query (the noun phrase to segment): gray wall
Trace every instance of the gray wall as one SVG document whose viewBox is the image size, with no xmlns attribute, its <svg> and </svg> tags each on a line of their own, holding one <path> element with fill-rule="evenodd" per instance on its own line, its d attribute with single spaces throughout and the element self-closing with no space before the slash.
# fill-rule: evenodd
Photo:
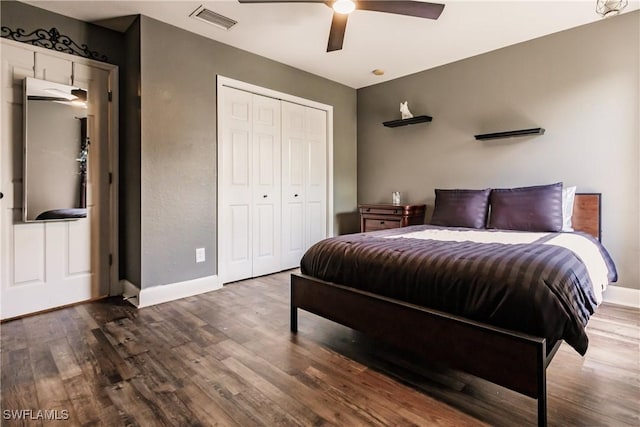
<svg viewBox="0 0 640 427">
<path fill-rule="evenodd" d="M 354 212 L 356 205 L 356 90 L 244 51 L 205 38 L 143 16 L 141 20 L 141 207 L 141 246 L 142 250 L 141 287 L 145 288 L 209 276 L 217 273 L 216 260 L 216 74 L 334 106 L 334 205 L 338 222 L 344 212 Z M 206 248 L 206 262 L 195 264 L 195 248 Z M 337 232 L 354 231 L 351 224 L 337 223 Z M 127 234 L 126 239 L 138 238 Z"/>
<path fill-rule="evenodd" d="M 121 93 L 120 120 L 119 181 L 119 237 L 119 257 L 120 277 L 138 286 L 141 282 L 141 127 L 140 94 L 141 87 L 140 38 L 140 20 L 136 19 L 125 33 L 124 42 L 124 63 L 122 69 L 126 71 L 120 78 Z"/>
<path fill-rule="evenodd" d="M 434 203 L 434 188 L 473 188 L 522 186 L 562 181 L 567 185 L 578 185 L 578 192 L 601 192 L 603 196 L 603 242 L 613 255 L 619 269 L 621 286 L 640 289 L 640 232 L 639 228 L 640 170 L 640 12 L 633 12 L 482 55 L 388 82 L 358 90 L 358 202 L 389 202 L 393 191 L 401 191 L 405 201 Z M 534 127 L 547 128 L 544 136 L 482 142 L 474 141 L 474 134 Z M 433 115 L 433 122 L 392 129 L 381 126 L 383 121 L 400 118 L 399 103 L 407 99 L 414 115 Z"/>
</svg>

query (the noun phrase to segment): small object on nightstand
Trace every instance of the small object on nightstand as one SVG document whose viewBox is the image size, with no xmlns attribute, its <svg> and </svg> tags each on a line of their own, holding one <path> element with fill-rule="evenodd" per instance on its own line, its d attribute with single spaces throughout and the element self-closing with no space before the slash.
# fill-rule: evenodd
<svg viewBox="0 0 640 427">
<path fill-rule="evenodd" d="M 411 225 L 419 225 L 424 224 L 426 205 L 416 205 L 372 204 L 361 204 L 359 207 L 361 222 L 361 232 L 373 231 L 387 229 L 403 227 Z"/>
<path fill-rule="evenodd" d="M 401 192 L 396 191 L 394 192 L 392 192 L 392 204 L 397 205 L 399 205 L 401 200 L 400 193 Z"/>
</svg>

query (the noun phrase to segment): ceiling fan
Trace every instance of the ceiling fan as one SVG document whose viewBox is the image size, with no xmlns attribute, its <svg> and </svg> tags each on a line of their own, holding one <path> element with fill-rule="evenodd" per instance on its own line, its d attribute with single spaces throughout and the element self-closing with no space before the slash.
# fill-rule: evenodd
<svg viewBox="0 0 640 427">
<path fill-rule="evenodd" d="M 333 1 L 321 0 L 237 0 L 241 3 L 323 3 L 334 9 L 327 48 L 327 52 L 335 51 L 342 49 L 343 42 L 349 13 L 355 10 L 360 10 L 382 12 L 431 19 L 438 19 L 444 8 L 444 4 L 404 0 L 337 0 Z"/>
</svg>

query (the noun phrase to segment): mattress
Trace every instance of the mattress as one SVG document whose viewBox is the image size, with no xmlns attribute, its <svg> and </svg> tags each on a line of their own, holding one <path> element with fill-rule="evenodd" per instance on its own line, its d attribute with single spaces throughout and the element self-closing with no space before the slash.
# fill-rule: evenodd
<svg viewBox="0 0 640 427">
<path fill-rule="evenodd" d="M 606 285 L 617 280 L 616 268 L 605 248 L 594 237 L 581 233 L 538 233 L 437 227 L 428 224 L 390 230 L 341 236 L 324 240 L 310 247 L 301 260 L 301 273 L 313 277 L 456 315 L 491 325 L 546 338 L 550 343 L 562 339 L 583 355 L 589 346 L 585 326 L 601 300 Z"/>
</svg>

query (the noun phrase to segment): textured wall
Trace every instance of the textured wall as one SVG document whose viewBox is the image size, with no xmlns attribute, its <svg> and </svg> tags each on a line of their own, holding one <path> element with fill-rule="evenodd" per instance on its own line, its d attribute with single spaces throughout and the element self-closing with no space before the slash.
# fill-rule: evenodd
<svg viewBox="0 0 640 427">
<path fill-rule="evenodd" d="M 139 287 L 141 286 L 141 135 L 140 87 L 141 70 L 140 57 L 140 20 L 136 19 L 125 33 L 124 54 L 125 59 L 121 68 L 122 74 L 120 81 L 121 90 L 119 172 L 119 224 L 120 246 L 119 251 L 120 265 L 120 277 Z"/>
<path fill-rule="evenodd" d="M 406 201 L 434 203 L 434 188 L 477 188 L 541 184 L 562 181 L 568 185 L 578 185 L 578 192 L 603 192 L 603 242 L 611 250 L 620 272 L 620 285 L 640 289 L 640 232 L 639 228 L 640 166 L 640 12 L 633 12 L 482 55 L 388 82 L 358 90 L 358 202 L 390 201 L 392 191 L 402 191 Z M 392 129 L 381 126 L 383 121 L 399 118 L 398 105 L 407 99 L 412 113 L 432 115 L 434 122 Z M 547 131 L 543 136 L 481 142 L 474 141 L 474 134 L 534 127 L 545 127 Z"/>
<path fill-rule="evenodd" d="M 354 211 L 356 203 L 356 90 L 244 51 L 210 40 L 144 16 L 141 20 L 142 169 L 141 188 L 142 210 L 142 288 L 190 280 L 216 274 L 216 146 L 216 74 L 334 106 L 334 203 L 337 219 L 341 213 Z M 206 248 L 206 262 L 195 264 L 195 248 Z"/>
</svg>

